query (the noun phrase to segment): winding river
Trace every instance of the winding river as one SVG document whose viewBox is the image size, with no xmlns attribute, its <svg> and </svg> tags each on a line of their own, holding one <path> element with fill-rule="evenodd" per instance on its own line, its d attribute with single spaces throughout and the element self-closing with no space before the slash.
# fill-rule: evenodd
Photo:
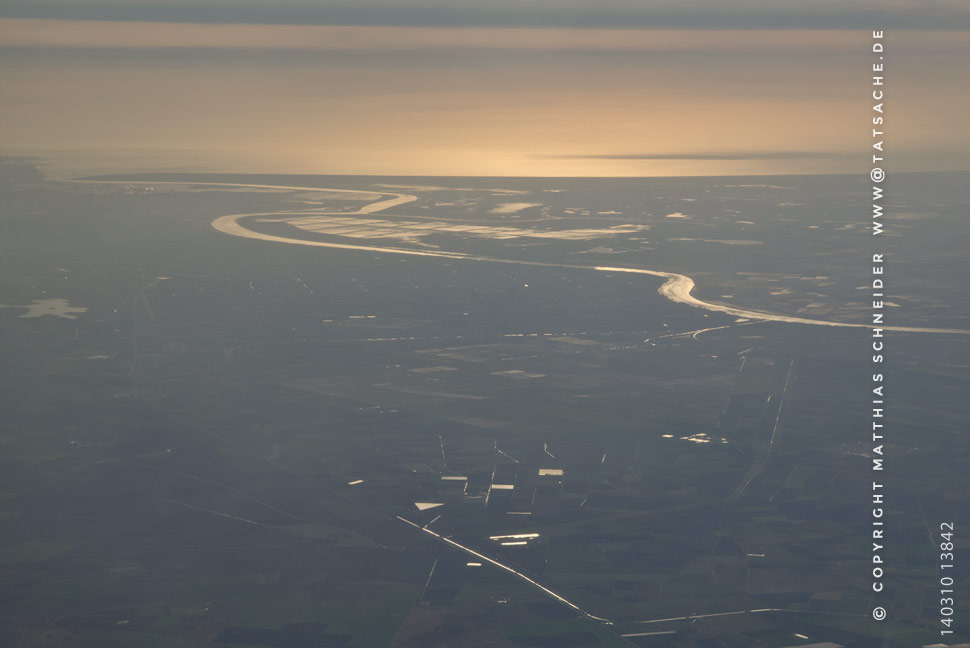
<svg viewBox="0 0 970 648">
<path fill-rule="evenodd" d="M 392 247 L 350 244 L 300 239 L 262 233 L 246 227 L 240 220 L 253 217 L 275 218 L 281 221 L 297 216 L 343 216 L 368 215 L 417 200 L 416 196 L 400 193 L 314 187 L 258 184 L 165 181 L 143 183 L 194 186 L 218 186 L 246 188 L 370 195 L 376 198 L 389 197 L 369 203 L 356 211 L 334 212 L 311 210 L 296 212 L 278 212 L 233 214 L 216 218 L 211 224 L 214 229 L 233 236 L 288 244 L 415 256 L 432 257 L 480 262 L 656 276 L 665 279 L 658 292 L 671 301 L 713 312 L 722 313 L 741 318 L 819 326 L 872 329 L 872 325 L 797 317 L 703 301 L 691 295 L 696 283 L 688 275 L 640 268 L 555 263 L 506 259 L 443 251 L 426 251 Z M 960 335 L 970 334 L 970 330 L 963 329 L 898 326 L 883 326 L 882 330 L 915 333 L 955 334 Z M 136 184 L 129 181 L 84 181 L 97 183 Z"/>
</svg>

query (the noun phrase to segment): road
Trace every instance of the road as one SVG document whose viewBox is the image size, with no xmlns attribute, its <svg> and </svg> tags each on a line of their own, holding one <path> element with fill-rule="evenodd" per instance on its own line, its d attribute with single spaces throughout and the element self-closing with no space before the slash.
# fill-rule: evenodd
<svg viewBox="0 0 970 648">
<path fill-rule="evenodd" d="M 527 575 L 507 565 L 474 550 L 455 541 L 448 537 L 443 536 L 433 531 L 425 526 L 421 526 L 400 516 L 396 516 L 397 519 L 449 545 L 512 574 L 557 601 L 572 609 L 584 617 L 608 625 L 612 625 L 611 620 L 593 615 L 579 607 L 579 606 L 546 587 Z"/>
</svg>

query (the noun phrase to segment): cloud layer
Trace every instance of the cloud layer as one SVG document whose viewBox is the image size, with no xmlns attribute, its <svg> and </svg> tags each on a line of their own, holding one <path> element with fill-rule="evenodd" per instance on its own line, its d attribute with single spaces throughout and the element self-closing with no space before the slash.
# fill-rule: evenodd
<svg viewBox="0 0 970 648">
<path fill-rule="evenodd" d="M 0 7 L 0 17 L 219 23 L 423 26 L 613 28 L 620 27 L 710 29 L 736 28 L 743 29 L 970 29 L 970 6 L 963 0 L 777 0 L 607 0 L 584 3 L 555 0 L 337 0 L 279 0 L 271 3 L 261 0 L 43 0 L 6 0 Z"/>
</svg>

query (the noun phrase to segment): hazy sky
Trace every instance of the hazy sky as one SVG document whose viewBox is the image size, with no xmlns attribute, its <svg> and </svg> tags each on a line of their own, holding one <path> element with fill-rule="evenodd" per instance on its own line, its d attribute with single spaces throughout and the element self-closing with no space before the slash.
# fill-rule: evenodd
<svg viewBox="0 0 970 648">
<path fill-rule="evenodd" d="M 970 61 L 970 2 L 683 1 L 671 2 L 612 0 L 596 3 L 561 0 L 424 1 L 406 0 L 253 2 L 248 0 L 148 1 L 0 1 L 0 153 L 47 157 L 72 170 L 163 169 L 418 175 L 673 175 L 862 171 L 869 153 L 871 29 L 887 28 L 887 136 L 892 170 L 967 169 L 968 138 L 961 124 L 968 107 L 966 62 Z"/>
</svg>

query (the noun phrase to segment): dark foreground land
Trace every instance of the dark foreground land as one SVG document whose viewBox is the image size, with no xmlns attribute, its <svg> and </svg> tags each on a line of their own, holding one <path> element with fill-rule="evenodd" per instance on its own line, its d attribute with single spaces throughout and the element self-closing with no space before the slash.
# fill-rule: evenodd
<svg viewBox="0 0 970 648">
<path fill-rule="evenodd" d="M 0 246 L 0 302 L 13 307 L 56 298 L 79 310 L 30 318 L 27 308 L 0 308 L 0 644 L 18 646 L 510 647 L 655 646 L 695 647 L 794 646 L 830 641 L 845 646 L 917 646 L 970 640 L 968 517 L 970 336 L 895 333 L 887 337 L 887 393 L 885 593 L 872 597 L 869 331 L 750 321 L 672 303 L 656 293 L 660 279 L 563 268 L 518 266 L 288 245 L 231 237 L 211 229 L 211 220 L 227 214 L 316 208 L 357 209 L 322 192 L 258 191 L 185 185 L 55 183 L 13 162 L 4 168 Z M 435 189 L 385 189 L 419 197 L 379 218 L 448 218 L 493 225 L 555 229 L 644 224 L 650 229 L 586 241 L 435 236 L 393 245 L 567 264 L 642 267 L 691 275 L 702 298 L 798 316 L 865 322 L 871 236 L 866 228 L 868 187 L 846 178 L 585 180 L 200 177 L 195 180 L 382 190 L 381 184 L 434 185 Z M 920 176 L 898 181 L 890 253 L 895 324 L 969 328 L 963 264 L 968 233 L 960 176 Z M 956 522 L 954 635 L 940 636 L 940 523 Z M 611 625 L 584 617 L 527 582 L 407 524 L 401 517 L 512 568 Z M 886 605 L 890 618 L 880 623 L 870 617 L 873 605 Z M 536 203 L 515 212 L 494 208 L 505 203 Z"/>
</svg>

